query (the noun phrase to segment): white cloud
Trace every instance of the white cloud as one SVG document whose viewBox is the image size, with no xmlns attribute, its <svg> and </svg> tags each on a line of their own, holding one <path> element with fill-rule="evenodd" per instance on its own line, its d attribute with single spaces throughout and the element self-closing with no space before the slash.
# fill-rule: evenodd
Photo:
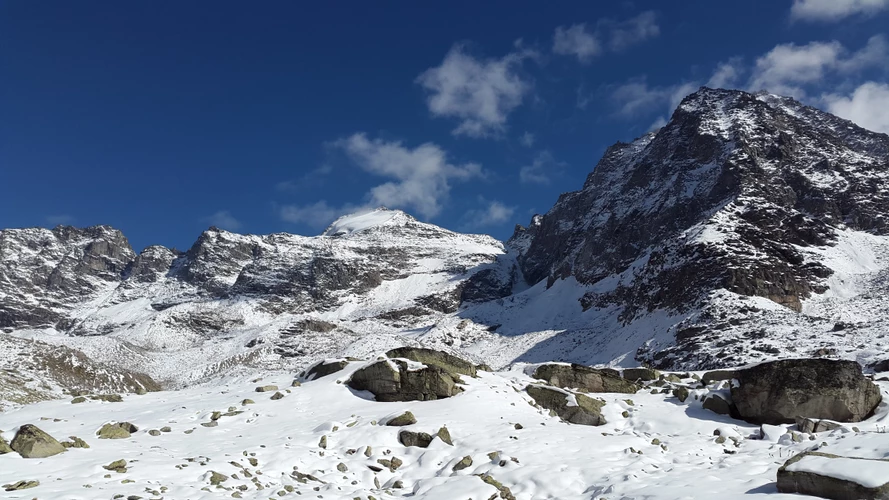
<svg viewBox="0 0 889 500">
<path fill-rule="evenodd" d="M 428 91 L 427 105 L 433 116 L 458 118 L 461 124 L 451 133 L 477 138 L 500 135 L 505 129 L 509 113 L 521 104 L 525 96 L 532 88 L 531 82 L 520 73 L 524 59 L 536 56 L 532 51 L 524 50 L 508 54 L 501 59 L 479 59 L 467 53 L 464 45 L 458 43 L 446 55 L 441 65 L 427 70 L 415 80 Z"/>
<path fill-rule="evenodd" d="M 565 163 L 557 161 L 549 151 L 544 150 L 538 153 L 530 165 L 522 166 L 519 173 L 520 181 L 527 184 L 531 183 L 536 184 L 549 184 L 551 180 L 550 176 L 555 173 L 558 174 L 565 167 Z"/>
<path fill-rule="evenodd" d="M 601 51 L 601 47 L 596 35 L 587 31 L 585 24 L 575 24 L 569 27 L 560 26 L 556 28 L 553 39 L 553 47 L 552 49 L 555 54 L 576 56 L 580 62 L 585 64 L 590 62 L 594 56 L 598 55 Z"/>
<path fill-rule="evenodd" d="M 744 71 L 743 65 L 740 58 L 732 58 L 730 60 L 720 63 L 706 84 L 707 87 L 714 88 L 734 88 Z"/>
<path fill-rule="evenodd" d="M 611 30 L 609 46 L 613 50 L 618 51 L 651 38 L 657 37 L 660 33 L 660 29 L 657 23 L 656 14 L 652 11 L 646 11 L 633 18 L 620 23 L 615 24 Z"/>
<path fill-rule="evenodd" d="M 76 219 L 72 215 L 64 214 L 58 215 L 51 215 L 45 217 L 46 223 L 53 226 L 64 225 L 72 225 Z"/>
<path fill-rule="evenodd" d="M 824 95 L 822 99 L 828 111 L 836 115 L 854 122 L 862 127 L 876 132 L 889 133 L 889 87 L 888 83 L 866 82 L 854 90 L 851 95 L 847 96 L 832 94 Z"/>
<path fill-rule="evenodd" d="M 486 204 L 483 208 L 468 211 L 464 217 L 468 221 L 470 227 L 479 227 L 496 225 L 510 220 L 515 212 L 515 207 L 508 206 L 498 201 L 481 201 Z"/>
<path fill-rule="evenodd" d="M 535 141 L 535 135 L 531 133 L 526 131 L 520 138 L 519 140 L 522 145 L 529 148 L 533 146 Z"/>
<path fill-rule="evenodd" d="M 241 222 L 231 215 L 229 211 L 225 210 L 221 210 L 203 219 L 203 221 L 222 229 L 234 231 L 242 227 Z"/>
<path fill-rule="evenodd" d="M 325 200 L 306 206 L 284 206 L 279 209 L 279 214 L 284 221 L 312 224 L 316 226 L 326 225 L 338 216 L 366 208 L 382 206 L 406 209 L 430 220 L 439 214 L 450 193 L 452 181 L 464 181 L 485 176 L 481 166 L 475 163 L 453 164 L 449 162 L 445 151 L 435 144 L 426 143 L 411 149 L 397 141 L 389 142 L 378 139 L 369 140 L 365 134 L 359 133 L 334 142 L 332 146 L 343 151 L 361 169 L 371 174 L 393 180 L 371 188 L 365 195 L 366 203 L 359 205 L 348 204 L 341 207 L 330 206 Z"/>
<path fill-rule="evenodd" d="M 299 191 L 311 187 L 323 184 L 325 177 L 333 172 L 333 167 L 329 164 L 324 164 L 296 179 L 283 181 L 277 183 L 275 187 L 278 191 L 291 192 Z"/>
<path fill-rule="evenodd" d="M 795 20 L 816 21 L 837 21 L 849 16 L 860 14 L 871 15 L 889 7 L 889 0 L 794 0 L 791 10 L 791 19 Z"/>
<path fill-rule="evenodd" d="M 868 67 L 884 64 L 889 53 L 889 48 L 884 37 L 879 35 L 871 38 L 864 48 L 850 55 L 843 45 L 837 41 L 825 42 L 812 42 L 806 45 L 784 44 L 776 46 L 770 51 L 757 59 L 747 88 L 754 91 L 765 90 L 774 93 L 802 98 L 807 95 L 804 86 L 822 81 L 827 76 L 838 72 L 846 76 L 850 73 L 857 72 Z"/>
</svg>

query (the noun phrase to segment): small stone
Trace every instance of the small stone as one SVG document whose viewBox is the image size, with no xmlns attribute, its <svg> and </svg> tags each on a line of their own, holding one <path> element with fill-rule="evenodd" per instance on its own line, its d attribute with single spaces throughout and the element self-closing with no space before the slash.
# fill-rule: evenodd
<svg viewBox="0 0 889 500">
<path fill-rule="evenodd" d="M 213 421 L 201 423 L 200 425 L 206 427 L 214 427 L 218 426 L 218 422 L 214 420 Z"/>
<path fill-rule="evenodd" d="M 156 429 L 153 429 L 148 431 L 148 434 L 152 436 L 160 436 L 161 434 L 161 432 L 160 431 Z"/>
<path fill-rule="evenodd" d="M 80 396 L 73 398 L 71 401 L 72 404 L 77 404 L 82 403 L 87 401 L 87 399 L 86 398 L 82 396 Z"/>
<path fill-rule="evenodd" d="M 165 426 L 161 428 L 160 427 L 160 431 L 164 433 L 168 433 L 172 431 L 172 430 L 169 426 Z"/>
<path fill-rule="evenodd" d="M 459 471 L 465 469 L 469 467 L 473 464 L 472 458 L 467 455 L 462 458 L 458 463 L 453 466 L 452 471 Z"/>
<path fill-rule="evenodd" d="M 279 400 L 284 398 L 284 396 L 281 392 L 277 392 L 269 399 L 274 400 Z"/>
<path fill-rule="evenodd" d="M 417 423 L 417 421 L 413 413 L 409 411 L 405 411 L 405 412 L 387 421 L 386 424 L 388 426 L 402 426 L 411 425 Z"/>
<path fill-rule="evenodd" d="M 267 385 L 263 386 L 260 386 L 256 387 L 255 392 L 270 392 L 277 391 L 278 389 L 279 388 L 275 385 Z"/>
<path fill-rule="evenodd" d="M 31 481 L 27 481 L 23 480 L 15 483 L 7 484 L 3 485 L 4 490 L 8 492 L 11 491 L 15 491 L 27 489 L 36 487 L 40 484 L 38 480 Z"/>
<path fill-rule="evenodd" d="M 116 423 L 107 423 L 102 426 L 96 434 L 101 439 L 122 439 L 129 438 L 133 432 L 137 432 L 139 428 L 128 422 L 118 422 Z"/>
<path fill-rule="evenodd" d="M 319 447 L 323 449 L 326 449 L 327 447 L 327 436 L 325 435 L 323 436 L 322 436 L 319 442 Z"/>
<path fill-rule="evenodd" d="M 255 404 L 255 402 L 251 399 L 247 398 L 247 399 L 242 400 L 241 405 L 244 406 L 251 404 Z"/>
<path fill-rule="evenodd" d="M 339 463 L 337 466 L 337 470 L 342 473 L 344 473 L 348 471 L 348 467 L 343 463 Z"/>
<path fill-rule="evenodd" d="M 217 486 L 229 479 L 229 476 L 219 473 L 215 471 L 210 471 L 211 475 L 209 479 L 210 485 Z"/>
<path fill-rule="evenodd" d="M 517 422 L 514 426 L 515 429 L 518 430 L 522 430 L 523 428 L 522 424 L 518 423 Z"/>
<path fill-rule="evenodd" d="M 299 387 L 301 386 L 301 382 L 298 380 L 293 380 L 291 387 Z"/>
<path fill-rule="evenodd" d="M 127 473 L 127 461 L 122 459 L 111 462 L 107 465 L 104 465 L 103 468 L 107 470 L 119 473 Z"/>
</svg>

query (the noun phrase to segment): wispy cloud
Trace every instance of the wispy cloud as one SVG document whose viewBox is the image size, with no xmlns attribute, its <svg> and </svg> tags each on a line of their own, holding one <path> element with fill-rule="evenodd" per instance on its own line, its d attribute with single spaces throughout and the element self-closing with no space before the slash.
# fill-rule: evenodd
<svg viewBox="0 0 889 500">
<path fill-rule="evenodd" d="M 440 65 L 427 70 L 417 77 L 416 81 L 427 91 L 427 106 L 433 116 L 459 119 L 459 125 L 451 132 L 455 135 L 463 135 L 475 138 L 499 136 L 505 131 L 509 114 L 520 105 L 532 88 L 532 83 L 522 72 L 522 64 L 526 59 L 537 57 L 534 51 L 522 49 L 517 42 L 518 50 L 499 58 L 481 58 L 470 55 L 465 44 L 457 44 L 448 53 Z"/>
<path fill-rule="evenodd" d="M 68 214 L 62 214 L 58 215 L 50 215 L 45 217 L 47 224 L 52 226 L 63 225 L 72 225 L 77 219 L 73 216 Z"/>
<path fill-rule="evenodd" d="M 211 225 L 226 230 L 235 231 L 241 228 L 242 226 L 241 222 L 236 219 L 228 210 L 222 210 L 202 219 L 202 221 Z"/>
<path fill-rule="evenodd" d="M 428 219 L 436 217 L 449 197 L 452 183 L 483 177 L 485 173 L 479 164 L 470 162 L 459 164 L 450 162 L 445 151 L 436 144 L 425 143 L 413 148 L 406 147 L 401 142 L 370 139 L 362 132 L 336 141 L 330 145 L 342 151 L 360 168 L 368 173 L 393 180 L 372 187 L 365 195 L 366 202 L 359 205 L 331 206 L 325 201 L 303 206 L 290 205 L 281 207 L 279 213 L 282 219 L 290 222 L 327 224 L 338 216 L 364 208 L 381 206 L 406 209 Z"/>
<path fill-rule="evenodd" d="M 549 184 L 553 175 L 560 174 L 566 165 L 566 163 L 557 161 L 549 151 L 545 150 L 538 153 L 530 165 L 521 166 L 519 174 L 520 182 L 527 184 Z"/>
<path fill-rule="evenodd" d="M 609 50 L 617 52 L 624 50 L 633 45 L 658 36 L 660 32 L 656 13 L 652 11 L 645 11 L 630 19 L 619 21 L 612 19 L 603 19 L 599 20 L 595 29 L 590 29 L 586 23 L 573 24 L 569 26 L 560 26 L 555 29 L 552 48 L 553 53 L 561 55 L 574 56 L 583 64 L 589 64 L 597 56 L 603 53 L 606 43 Z"/>
<path fill-rule="evenodd" d="M 529 148 L 533 147 L 535 140 L 535 135 L 532 133 L 526 131 L 520 138 L 519 141 L 522 146 Z"/>
<path fill-rule="evenodd" d="M 797 21 L 808 21 L 835 22 L 854 15 L 873 15 L 882 10 L 889 8 L 889 0 L 794 0 L 791 9 L 791 19 Z"/>
<path fill-rule="evenodd" d="M 296 179 L 287 180 L 279 182 L 275 185 L 276 190 L 286 192 L 294 192 L 313 187 L 317 187 L 323 184 L 324 179 L 333 172 L 333 167 L 329 164 L 324 164 Z"/>
<path fill-rule="evenodd" d="M 745 71 L 743 64 L 743 59 L 736 57 L 723 62 L 719 63 L 717 67 L 706 84 L 707 87 L 714 88 L 732 88 L 736 87 Z"/>
<path fill-rule="evenodd" d="M 511 220 L 515 212 L 516 207 L 506 205 L 500 201 L 486 200 L 481 197 L 479 201 L 484 205 L 482 207 L 468 211 L 463 217 L 467 222 L 466 227 L 471 228 L 477 228 L 495 226 Z"/>
</svg>

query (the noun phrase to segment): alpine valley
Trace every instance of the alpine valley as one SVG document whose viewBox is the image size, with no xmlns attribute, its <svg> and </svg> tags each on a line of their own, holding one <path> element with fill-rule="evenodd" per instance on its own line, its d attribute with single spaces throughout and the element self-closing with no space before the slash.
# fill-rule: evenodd
<svg viewBox="0 0 889 500">
<path fill-rule="evenodd" d="M 775 494 L 775 472 L 791 454 L 811 450 L 802 421 L 792 428 L 762 416 L 737 418 L 742 405 L 718 412 L 712 395 L 741 402 L 735 383 L 743 374 L 704 377 L 706 371 L 792 358 L 857 361 L 869 373 L 889 370 L 889 138 L 783 96 L 703 88 L 684 99 L 665 126 L 636 140 L 611 146 L 578 191 L 563 194 L 547 213 L 535 216 L 505 243 L 484 235 L 459 234 L 386 208 L 342 217 L 319 236 L 238 234 L 211 227 L 185 252 L 154 245 L 137 254 L 120 231 L 108 226 L 5 229 L 0 236 L 0 430 L 36 422 L 52 435 L 84 434 L 88 441 L 121 422 L 132 437 L 123 448 L 93 441 L 89 460 L 70 460 L 66 480 L 51 480 L 52 471 L 40 471 L 42 486 L 10 483 L 11 498 L 134 498 L 268 498 L 299 493 L 321 498 L 704 498 Z M 816 442 L 860 458 L 884 458 L 889 405 L 878 402 L 889 386 L 879 381 L 852 425 L 839 424 Z M 606 387 L 601 400 L 562 390 L 582 388 L 586 371 L 546 375 L 550 361 L 594 366 Z M 0 433 L 0 479 L 30 480 L 28 461 L 3 455 Z M 392 354 L 386 366 L 362 363 L 399 347 L 433 349 L 444 359 Z M 381 424 L 397 417 L 416 423 L 431 434 L 404 437 Z M 561 388 L 557 400 L 530 386 L 536 378 Z M 601 462 L 591 471 L 580 448 L 602 449 Z M 419 379 L 412 397 L 381 389 L 380 379 L 405 389 Z M 186 446 L 184 433 L 207 433 L 200 449 Z M 748 465 L 745 473 L 729 470 L 733 460 Z M 440 364 L 444 367 L 432 382 L 425 372 Z"/>
</svg>

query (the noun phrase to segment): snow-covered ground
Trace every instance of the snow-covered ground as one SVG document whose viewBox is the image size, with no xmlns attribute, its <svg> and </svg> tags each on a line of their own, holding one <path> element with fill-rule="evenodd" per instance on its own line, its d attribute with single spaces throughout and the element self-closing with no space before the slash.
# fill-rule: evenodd
<svg viewBox="0 0 889 500">
<path fill-rule="evenodd" d="M 291 388 L 292 376 L 269 376 L 174 391 L 125 396 L 122 403 L 51 401 L 30 405 L 0 414 L 0 429 L 8 441 L 22 424 L 32 423 L 60 440 L 77 435 L 91 446 L 43 459 L 22 459 L 15 453 L 0 455 L 0 484 L 38 480 L 37 488 L 3 493 L 8 499 L 107 499 L 117 495 L 172 499 L 231 498 L 234 491 L 249 499 L 292 497 L 339 499 L 367 498 L 486 499 L 499 492 L 479 477 L 488 474 L 521 499 L 566 499 L 799 498 L 776 493 L 776 470 L 793 454 L 814 448 L 844 456 L 885 459 L 889 445 L 889 404 L 883 402 L 872 419 L 795 441 L 788 432 L 793 426 L 768 427 L 768 436 L 761 440 L 759 427 L 702 410 L 699 399 L 708 389 L 693 389 L 685 404 L 672 396 L 643 390 L 636 394 L 594 394 L 606 401 L 603 411 L 608 423 L 599 427 L 567 424 L 532 405 L 523 389 L 530 381 L 522 364 L 503 372 L 481 372 L 479 378 L 465 378 L 465 393 L 439 401 L 380 403 L 354 392 L 342 383 L 361 363 L 353 363 L 341 372 Z M 434 433 L 446 425 L 455 445 L 451 446 L 436 438 L 428 449 L 401 446 L 396 435 L 402 429 Z M 94 434 L 105 422 L 128 421 L 140 429 L 130 439 L 100 440 Z M 419 422 L 403 428 L 379 424 L 409 409 Z M 278 384 L 285 397 L 272 401 L 272 392 L 256 393 L 256 385 Z M 127 461 L 127 473 L 110 472 L 101 467 L 121 458 Z M 216 427 L 205 427 L 213 411 L 244 411 L 220 418 Z M 211 470 L 229 476 L 219 488 L 210 485 Z M 392 472 L 377 461 L 397 458 L 404 462 Z M 473 465 L 454 473 L 453 466 L 468 455 Z M 315 477 L 301 484 L 294 471 Z M 155 436 L 148 433 L 166 426 L 171 430 Z M 889 396 L 889 383 L 882 382 L 883 397 Z M 247 397 L 256 403 L 241 405 Z"/>
</svg>

